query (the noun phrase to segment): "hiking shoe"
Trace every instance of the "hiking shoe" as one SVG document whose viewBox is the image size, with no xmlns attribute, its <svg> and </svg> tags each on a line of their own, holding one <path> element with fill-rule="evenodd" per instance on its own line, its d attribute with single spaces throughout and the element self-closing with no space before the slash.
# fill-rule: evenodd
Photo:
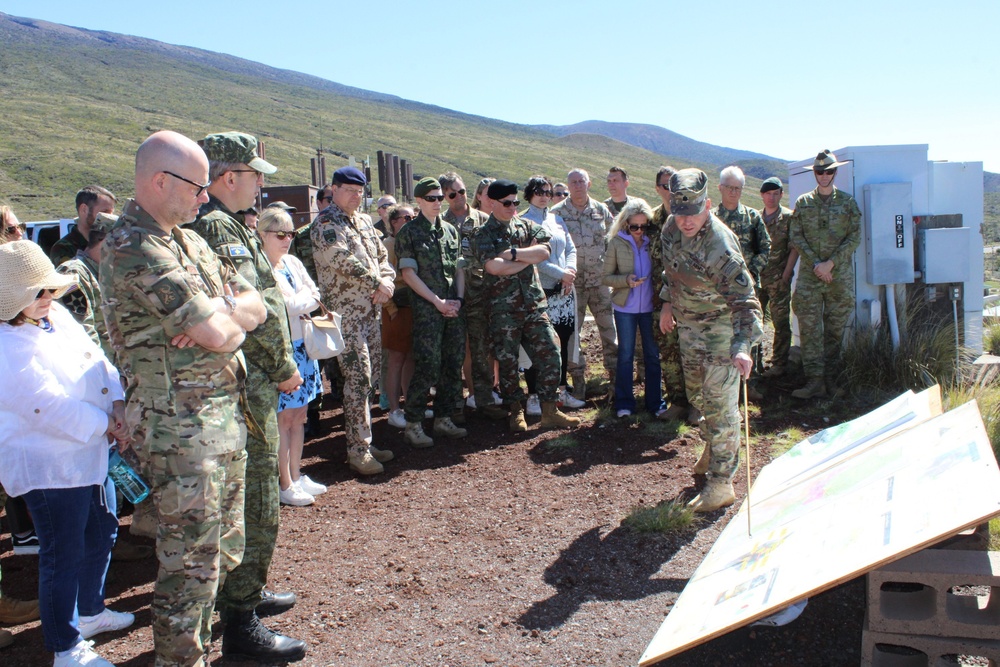
<svg viewBox="0 0 1000 667">
<path fill-rule="evenodd" d="M 587 403 L 574 397 L 565 387 L 559 390 L 557 400 L 557 407 L 568 409 L 578 409 L 584 407 Z"/>
<path fill-rule="evenodd" d="M 420 422 L 407 422 L 404 432 L 404 441 L 415 448 L 427 448 L 434 445 L 433 439 L 424 432 Z"/>
<path fill-rule="evenodd" d="M 707 473 L 710 467 L 711 459 L 711 447 L 706 444 L 701 455 L 693 468 L 693 473 L 697 475 L 703 475 Z"/>
<path fill-rule="evenodd" d="M 528 396 L 525 412 L 527 416 L 541 416 L 541 406 L 537 394 L 532 394 Z"/>
<path fill-rule="evenodd" d="M 524 432 L 528 431 L 525 419 L 523 407 L 519 400 L 510 405 L 510 413 L 508 417 L 508 426 L 512 432 Z"/>
<path fill-rule="evenodd" d="M 348 463 L 351 470 L 361 475 L 373 475 L 383 473 L 384 469 L 381 463 L 375 459 L 369 451 L 365 451 L 362 455 L 351 453 L 348 457 Z"/>
<path fill-rule="evenodd" d="M 9 625 L 18 625 L 34 621 L 39 619 L 39 609 L 37 600 L 25 601 L 5 596 L 0 598 L 0 622 Z"/>
<path fill-rule="evenodd" d="M 93 651 L 92 647 L 95 642 L 82 640 L 72 648 L 66 651 L 56 653 L 54 660 L 53 667 L 114 667 L 113 663 L 108 661 Z"/>
<path fill-rule="evenodd" d="M 106 607 L 100 614 L 93 616 L 79 616 L 78 630 L 83 639 L 88 639 L 98 634 L 117 631 L 131 626 L 134 622 L 134 615 L 130 613 L 112 611 Z"/>
<path fill-rule="evenodd" d="M 683 420 L 687 415 L 689 410 L 689 406 L 673 403 L 668 408 L 661 410 L 656 413 L 656 419 L 663 421 Z"/>
<path fill-rule="evenodd" d="M 327 492 L 328 488 L 327 486 L 313 481 L 313 480 L 303 473 L 296 482 L 299 488 L 306 493 L 313 496 L 317 496 Z"/>
<path fill-rule="evenodd" d="M 389 412 L 388 420 L 388 424 L 396 428 L 402 429 L 406 427 L 406 422 L 404 412 L 401 408 L 398 408 Z"/>
<path fill-rule="evenodd" d="M 456 426 L 450 417 L 436 418 L 433 427 L 433 433 L 436 435 L 443 435 L 452 438 L 462 438 L 466 437 L 468 433 L 466 429 Z"/>
<path fill-rule="evenodd" d="M 37 535 L 33 529 L 29 534 L 22 536 L 12 535 L 13 553 L 17 555 L 37 555 L 39 551 L 39 543 Z"/>
<path fill-rule="evenodd" d="M 577 417 L 571 417 L 559 411 L 555 401 L 547 401 L 542 403 L 541 407 L 542 413 L 542 418 L 540 426 L 542 429 L 559 428 L 564 428 L 576 426 L 581 422 Z"/>
<path fill-rule="evenodd" d="M 731 481 L 714 478 L 709 480 L 701 493 L 687 504 L 695 512 L 703 513 L 713 511 L 731 505 L 735 502 L 735 492 Z"/>
<path fill-rule="evenodd" d="M 394 459 L 394 453 L 390 450 L 381 450 L 372 445 L 369 446 L 369 451 L 376 461 L 383 463 L 390 461 Z"/>
<path fill-rule="evenodd" d="M 822 379 L 816 379 L 808 382 L 805 386 L 791 392 L 792 396 L 799 399 L 807 399 L 817 397 L 822 397 L 826 396 L 826 390 L 824 382 Z"/>
<path fill-rule="evenodd" d="M 279 499 L 281 504 L 292 506 L 307 506 L 315 503 L 315 497 L 301 489 L 297 483 L 293 482 L 288 488 L 279 490 Z"/>
</svg>

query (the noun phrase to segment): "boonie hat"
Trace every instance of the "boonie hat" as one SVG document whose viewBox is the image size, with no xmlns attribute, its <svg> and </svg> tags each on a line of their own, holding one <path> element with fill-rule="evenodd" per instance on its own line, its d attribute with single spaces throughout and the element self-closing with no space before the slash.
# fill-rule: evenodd
<svg viewBox="0 0 1000 667">
<path fill-rule="evenodd" d="M 833 169 L 848 163 L 845 161 L 837 161 L 836 155 L 827 149 L 817 154 L 817 155 L 812 166 L 806 166 L 805 170 L 813 170 L 817 169 L 826 170 Z"/>
<path fill-rule="evenodd" d="M 428 176 L 421 179 L 414 187 L 414 196 L 418 198 L 422 198 L 429 193 L 437 189 L 441 189 L 440 182 L 433 178 Z"/>
<path fill-rule="evenodd" d="M 783 190 L 783 185 L 779 177 L 770 177 L 763 181 L 760 189 L 760 193 L 764 193 L 775 190 Z"/>
<path fill-rule="evenodd" d="M 690 168 L 681 170 L 670 176 L 669 187 L 671 195 L 671 215 L 695 215 L 702 212 L 706 208 L 708 178 L 704 171 L 697 169 Z"/>
<path fill-rule="evenodd" d="M 19 240 L 0 245 L 0 320 L 9 321 L 34 302 L 39 291 L 43 289 L 54 290 L 53 299 L 60 299 L 77 281 L 76 276 L 66 275 L 56 272 L 53 265 L 40 246 L 29 240 Z"/>
<path fill-rule="evenodd" d="M 245 164 L 257 171 L 268 175 L 273 174 L 277 171 L 276 167 L 257 155 L 258 142 L 256 138 L 248 134 L 237 132 L 226 132 L 224 133 L 210 134 L 198 142 L 210 161 Z"/>
</svg>

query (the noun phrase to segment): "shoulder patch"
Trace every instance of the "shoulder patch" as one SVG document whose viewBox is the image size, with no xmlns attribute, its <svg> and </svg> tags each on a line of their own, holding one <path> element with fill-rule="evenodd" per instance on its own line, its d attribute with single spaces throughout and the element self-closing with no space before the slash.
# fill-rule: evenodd
<svg viewBox="0 0 1000 667">
<path fill-rule="evenodd" d="M 250 252 L 243 244 L 228 244 L 223 247 L 224 254 L 229 257 L 250 257 Z"/>
<path fill-rule="evenodd" d="M 182 301 L 181 292 L 177 285 L 172 282 L 169 277 L 165 277 L 152 285 L 151 291 L 159 300 L 165 309 L 170 312 L 177 309 L 181 305 Z"/>
</svg>

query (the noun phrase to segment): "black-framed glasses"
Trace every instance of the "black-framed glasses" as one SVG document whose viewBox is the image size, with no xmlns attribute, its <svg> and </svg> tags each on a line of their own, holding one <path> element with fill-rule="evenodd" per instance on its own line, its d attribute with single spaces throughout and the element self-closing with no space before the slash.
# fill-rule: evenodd
<svg viewBox="0 0 1000 667">
<path fill-rule="evenodd" d="M 443 202 L 444 198 L 444 195 L 426 195 L 421 198 L 429 202 Z"/>
<path fill-rule="evenodd" d="M 628 230 L 633 232 L 642 230 L 643 231 L 647 230 L 650 226 L 647 224 L 643 224 L 639 225 L 633 224 L 628 224 Z"/>
<path fill-rule="evenodd" d="M 399 215 L 390 219 L 392 222 L 402 219 L 405 223 L 413 220 L 415 216 L 403 214 L 405 215 Z"/>
<path fill-rule="evenodd" d="M 566 197 L 568 196 L 568 192 L 556 191 L 551 195 L 554 197 Z"/>
<path fill-rule="evenodd" d="M 517 207 L 521 202 L 517 198 L 513 200 L 501 200 L 497 202 L 505 207 Z"/>
<path fill-rule="evenodd" d="M 296 233 L 295 231 L 274 231 L 268 230 L 264 233 L 269 233 L 274 235 L 278 239 L 283 241 L 284 240 L 295 237 Z"/>
<path fill-rule="evenodd" d="M 395 204 L 389 203 L 383 203 L 377 207 L 377 210 L 380 210 L 384 208 L 388 208 L 394 205 Z"/>
<path fill-rule="evenodd" d="M 453 200 L 454 199 L 459 195 L 466 195 L 466 189 L 463 188 L 456 191 L 453 191 L 448 194 L 448 198 Z"/>
<path fill-rule="evenodd" d="M 253 169 L 230 169 L 234 173 L 251 173 L 259 175 L 263 175 L 263 173 L 257 170 Z"/>
<path fill-rule="evenodd" d="M 201 196 L 210 186 L 212 182 L 211 180 L 205 184 L 200 184 L 170 171 L 164 170 L 163 172 L 173 177 L 196 187 L 197 189 L 196 194 L 196 198 Z"/>
<path fill-rule="evenodd" d="M 814 173 L 822 175 L 831 174 L 836 174 L 837 170 L 836 168 L 829 169 L 818 168 L 814 169 Z"/>
<path fill-rule="evenodd" d="M 35 300 L 42 299 L 46 294 L 50 295 L 54 295 L 56 291 L 55 289 L 43 288 L 36 294 Z"/>
</svg>

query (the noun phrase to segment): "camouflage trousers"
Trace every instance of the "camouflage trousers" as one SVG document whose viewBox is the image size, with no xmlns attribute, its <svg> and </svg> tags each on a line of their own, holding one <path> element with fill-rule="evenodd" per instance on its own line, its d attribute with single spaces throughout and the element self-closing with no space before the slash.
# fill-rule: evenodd
<svg viewBox="0 0 1000 667">
<path fill-rule="evenodd" d="M 664 397 L 670 404 L 686 405 L 688 403 L 677 326 L 671 331 L 664 334 L 659 327 L 659 309 L 654 311 L 653 331 L 659 347 L 660 355 L 660 364 L 663 383 Z"/>
<path fill-rule="evenodd" d="M 217 593 L 227 573 L 237 567 L 242 559 L 244 546 L 244 479 L 247 453 L 241 449 L 235 452 L 202 458 L 175 454 L 149 454 L 144 457 L 144 470 L 148 471 L 153 500 L 157 510 L 157 553 L 159 565 L 151 606 L 156 667 L 197 667 L 205 664 L 206 649 L 211 639 L 211 619 Z"/>
<path fill-rule="evenodd" d="M 589 288 L 576 287 L 576 302 L 577 306 L 576 319 L 578 329 L 582 332 L 587 308 L 589 307 L 601 336 L 604 366 L 610 382 L 614 382 L 617 364 L 617 336 L 614 323 L 610 287 L 601 285 Z M 579 362 L 575 365 L 571 360 L 569 371 L 571 375 L 585 375 L 587 364 L 586 356 L 581 346 L 579 354 Z"/>
<path fill-rule="evenodd" d="M 704 418 L 700 426 L 702 438 L 711 451 L 709 475 L 731 480 L 738 467 L 740 442 L 738 405 L 740 386 L 738 373 L 732 362 L 706 358 L 703 354 L 685 352 L 684 332 L 680 332 L 685 383 L 691 404 L 701 411 Z"/>
<path fill-rule="evenodd" d="M 343 407 L 348 455 L 364 456 L 372 442 L 370 403 L 371 392 L 373 388 L 373 369 L 379 369 L 381 362 L 381 331 L 379 319 L 367 316 L 342 320 L 345 349 L 338 358 L 340 368 L 344 378 Z"/>
<path fill-rule="evenodd" d="M 842 368 L 842 348 L 845 332 L 850 323 L 854 308 L 854 298 L 853 279 L 837 280 L 829 284 L 824 283 L 810 273 L 803 272 L 799 276 L 792 304 L 799 323 L 801 355 L 804 374 L 808 380 L 824 380 L 829 383 L 837 381 Z"/>
<path fill-rule="evenodd" d="M 778 281 L 770 283 L 757 292 L 761 302 L 762 310 L 765 314 L 769 312 L 774 331 L 771 365 L 783 367 L 787 365 L 791 343 L 791 333 L 790 316 L 791 296 L 790 285 L 779 279 Z"/>
<path fill-rule="evenodd" d="M 490 343 L 491 337 L 488 321 L 487 305 L 484 299 L 480 298 L 475 299 L 469 298 L 462 309 L 465 319 L 465 325 L 471 358 L 474 393 L 477 408 L 493 405 L 492 389 L 494 384 L 493 357 Z"/>
<path fill-rule="evenodd" d="M 528 314 L 520 313 L 508 313 L 494 314 L 490 319 L 494 353 L 499 365 L 500 394 L 504 404 L 522 401 L 525 397 L 520 385 L 519 362 L 519 347 L 523 347 L 537 374 L 536 386 L 539 399 L 543 402 L 556 401 L 561 369 L 559 343 L 554 329 L 546 313 L 537 311 Z"/>
<path fill-rule="evenodd" d="M 277 387 L 258 366 L 248 361 L 246 389 L 248 411 L 266 439 L 260 439 L 261 432 L 254 428 L 249 428 L 246 443 L 245 502 L 244 506 L 245 534 L 245 547 L 242 562 L 227 577 L 219 592 L 216 606 L 220 614 L 230 611 L 245 611 L 255 608 L 265 587 L 279 529 L 280 488 L 278 481 L 278 459 L 279 439 L 276 410 L 278 399 Z"/>
<path fill-rule="evenodd" d="M 431 386 L 437 388 L 434 402 L 434 413 L 436 418 L 451 416 L 462 397 L 462 370 L 465 354 L 465 323 L 462 317 L 446 318 L 432 305 L 421 299 L 422 303 L 413 303 L 413 328 L 415 333 L 412 345 L 414 369 L 409 385 L 405 410 L 406 422 L 422 422 Z"/>
</svg>

